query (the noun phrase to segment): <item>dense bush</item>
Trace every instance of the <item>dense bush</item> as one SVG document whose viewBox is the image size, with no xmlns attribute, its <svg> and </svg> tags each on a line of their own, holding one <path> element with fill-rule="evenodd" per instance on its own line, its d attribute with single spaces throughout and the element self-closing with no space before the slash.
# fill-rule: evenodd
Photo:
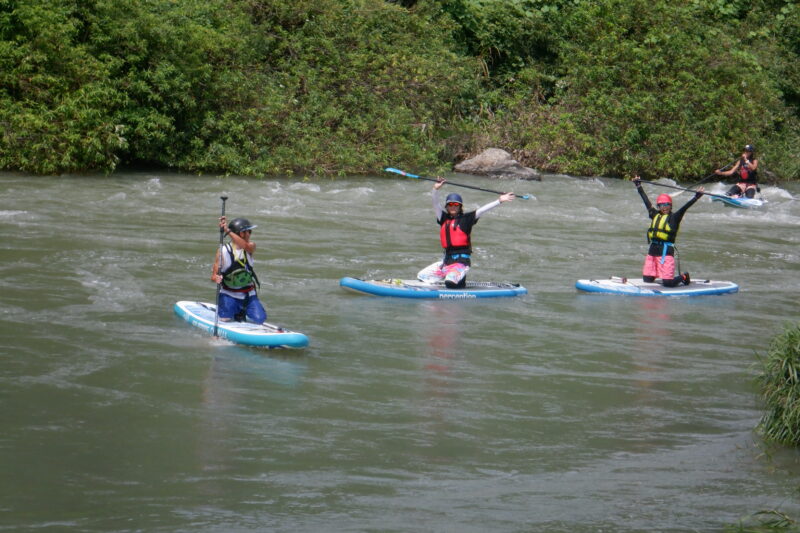
<svg viewBox="0 0 800 533">
<path fill-rule="evenodd" d="M 756 144 L 764 167 L 786 177 L 800 176 L 800 89 L 800 18 L 797 5 L 789 0 L 714 1 L 700 0 L 265 0 L 0 0 L 0 168 L 39 173 L 112 170 L 119 165 L 149 164 L 191 171 L 255 175 L 367 173 L 387 165 L 430 170 L 491 145 L 509 149 L 524 163 L 545 170 L 583 174 L 697 177 L 732 160 L 746 141 Z"/>
<path fill-rule="evenodd" d="M 763 74 L 756 54 L 724 26 L 726 21 L 708 24 L 714 17 L 700 8 L 701 2 L 677 2 L 654 0 L 600 0 L 582 3 L 564 16 L 560 27 L 559 74 L 556 94 L 539 106 L 527 99 L 524 86 L 517 105 L 492 125 L 489 142 L 517 147 L 521 158 L 530 165 L 548 170 L 591 175 L 632 175 L 686 177 L 702 175 L 732 160 L 746 141 L 763 147 L 778 123 L 785 124 L 787 113 L 775 82 Z"/>
<path fill-rule="evenodd" d="M 800 324 L 793 326 L 787 326 L 782 333 L 774 337 L 765 356 L 761 357 L 762 369 L 758 379 L 761 395 L 767 410 L 759 425 L 759 429 L 767 440 L 782 444 L 795 446 L 800 445 Z"/>
</svg>

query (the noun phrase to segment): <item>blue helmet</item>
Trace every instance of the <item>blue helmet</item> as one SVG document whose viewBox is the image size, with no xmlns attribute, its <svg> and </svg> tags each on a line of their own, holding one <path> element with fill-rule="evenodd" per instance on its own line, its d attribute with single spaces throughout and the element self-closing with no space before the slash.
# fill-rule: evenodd
<svg viewBox="0 0 800 533">
<path fill-rule="evenodd" d="M 755 151 L 753 145 L 749 144 L 745 146 L 744 151 L 753 153 Z"/>
<path fill-rule="evenodd" d="M 452 203 L 457 203 L 463 205 L 463 201 L 461 196 L 459 194 L 455 193 L 451 193 L 446 196 L 445 204 Z"/>
</svg>

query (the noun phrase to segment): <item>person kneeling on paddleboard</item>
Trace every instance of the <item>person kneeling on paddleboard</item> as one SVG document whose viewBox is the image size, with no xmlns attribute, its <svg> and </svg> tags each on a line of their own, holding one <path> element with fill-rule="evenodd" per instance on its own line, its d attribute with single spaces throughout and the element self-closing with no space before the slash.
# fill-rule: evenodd
<svg viewBox="0 0 800 533">
<path fill-rule="evenodd" d="M 460 195 L 451 192 L 446 198 L 444 211 L 441 206 L 438 191 L 447 181 L 443 178 L 439 178 L 433 187 L 432 201 L 437 223 L 440 225 L 440 239 L 444 252 L 443 260 L 436 262 L 421 270 L 417 276 L 419 280 L 429 283 L 444 280 L 446 288 L 463 288 L 466 284 L 466 275 L 470 268 L 471 244 L 471 232 L 473 226 L 483 214 L 504 202 L 512 201 L 515 196 L 513 192 L 503 194 L 496 200 L 485 205 L 474 211 L 463 213 L 463 201 Z"/>
<path fill-rule="evenodd" d="M 673 287 L 681 283 L 688 285 L 690 281 L 689 272 L 675 276 L 675 242 L 680 224 L 685 213 L 703 194 L 705 188 L 699 187 L 696 191 L 696 195 L 673 214 L 672 209 L 672 198 L 667 194 L 660 194 L 657 199 L 657 208 L 653 207 L 648 197 L 640 185 L 641 179 L 637 174 L 633 181 L 646 207 L 651 223 L 647 233 L 649 248 L 644 264 L 642 280 L 646 282 L 653 282 L 659 277 L 665 287 Z"/>
<path fill-rule="evenodd" d="M 257 246 L 251 239 L 252 229 L 257 227 L 244 218 L 235 218 L 226 226 L 226 216 L 219 218 L 219 226 L 231 240 L 219 248 L 216 255 L 212 270 L 211 280 L 220 285 L 218 308 L 219 319 L 223 321 L 245 321 L 246 318 L 255 323 L 262 324 L 267 319 L 267 314 L 257 295 L 256 286 L 260 284 L 253 268 L 253 255 Z"/>
</svg>

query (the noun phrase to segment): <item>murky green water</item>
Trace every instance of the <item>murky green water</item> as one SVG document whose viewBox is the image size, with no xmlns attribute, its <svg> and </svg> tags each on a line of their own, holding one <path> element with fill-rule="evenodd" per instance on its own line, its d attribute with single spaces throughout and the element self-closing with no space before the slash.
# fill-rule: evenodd
<svg viewBox="0 0 800 533">
<path fill-rule="evenodd" d="M 703 199 L 686 214 L 679 239 L 682 267 L 697 278 L 729 279 L 741 285 L 739 294 L 685 299 L 642 299 L 578 293 L 573 287 L 577 278 L 638 275 L 645 250 L 646 213 L 631 183 L 548 177 L 541 183 L 515 183 L 513 189 L 538 198 L 505 204 L 483 217 L 473 232 L 476 249 L 471 279 L 518 281 L 530 290 L 525 298 L 472 301 L 406 301 L 354 295 L 338 287 L 340 277 L 410 277 L 439 256 L 437 230 L 430 207 L 430 183 L 393 177 L 304 182 L 205 178 L 162 173 L 130 173 L 109 177 L 36 178 L 0 173 L 1 294 L 0 439 L 0 529 L 119 531 L 590 531 L 714 530 L 759 510 L 776 508 L 800 518 L 797 454 L 765 449 L 753 430 L 761 414 L 753 381 L 755 356 L 785 324 L 798 321 L 800 214 L 797 187 L 763 187 L 770 206 L 764 211 L 734 210 Z M 227 212 L 256 222 L 257 264 L 270 320 L 303 332 L 312 340 L 309 349 L 260 351 L 214 341 L 172 314 L 176 300 L 214 300 L 214 286 L 207 280 L 216 245 L 221 193 L 229 196 Z M 454 175 L 454 181 L 497 189 L 513 185 Z M 469 208 L 491 200 L 494 196 L 461 189 Z"/>
</svg>

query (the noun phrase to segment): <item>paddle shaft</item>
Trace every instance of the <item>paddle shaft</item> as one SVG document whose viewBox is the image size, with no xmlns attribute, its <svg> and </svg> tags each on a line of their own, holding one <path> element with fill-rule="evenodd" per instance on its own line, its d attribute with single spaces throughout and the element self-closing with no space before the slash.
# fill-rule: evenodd
<svg viewBox="0 0 800 533">
<path fill-rule="evenodd" d="M 684 191 L 692 192 L 696 193 L 699 191 L 692 189 L 681 187 L 664 184 L 655 182 L 647 181 L 642 181 L 642 183 L 647 183 L 651 185 L 659 186 Z M 729 197 L 721 195 L 705 192 L 700 193 L 702 194 L 722 198 L 729 198 Z"/>
<path fill-rule="evenodd" d="M 220 292 L 221 284 L 217 282 L 216 286 L 215 309 L 213 336 L 218 338 L 219 309 Z M 224 228 L 220 226 L 219 233 L 219 247 L 216 261 L 221 262 L 221 253 L 224 237 Z M 225 217 L 225 204 L 228 196 L 221 196 L 221 217 Z"/>
<path fill-rule="evenodd" d="M 438 182 L 438 179 L 424 177 L 413 174 L 394 168 L 385 168 L 385 172 L 390 172 L 402 175 L 410 178 L 424 180 L 434 182 Z M 450 185 L 496 194 L 501 195 L 505 193 L 499 191 L 463 184 L 455 183 L 448 180 L 446 183 Z M 530 198 L 530 195 L 515 195 L 516 198 L 520 198 L 526 200 Z"/>
<path fill-rule="evenodd" d="M 707 176 L 700 181 L 691 185 L 688 186 L 688 188 L 692 188 L 697 186 L 705 182 L 709 179 L 715 176 L 716 176 L 716 172 Z M 736 160 L 721 168 L 722 171 L 726 170 L 736 163 Z"/>
</svg>

